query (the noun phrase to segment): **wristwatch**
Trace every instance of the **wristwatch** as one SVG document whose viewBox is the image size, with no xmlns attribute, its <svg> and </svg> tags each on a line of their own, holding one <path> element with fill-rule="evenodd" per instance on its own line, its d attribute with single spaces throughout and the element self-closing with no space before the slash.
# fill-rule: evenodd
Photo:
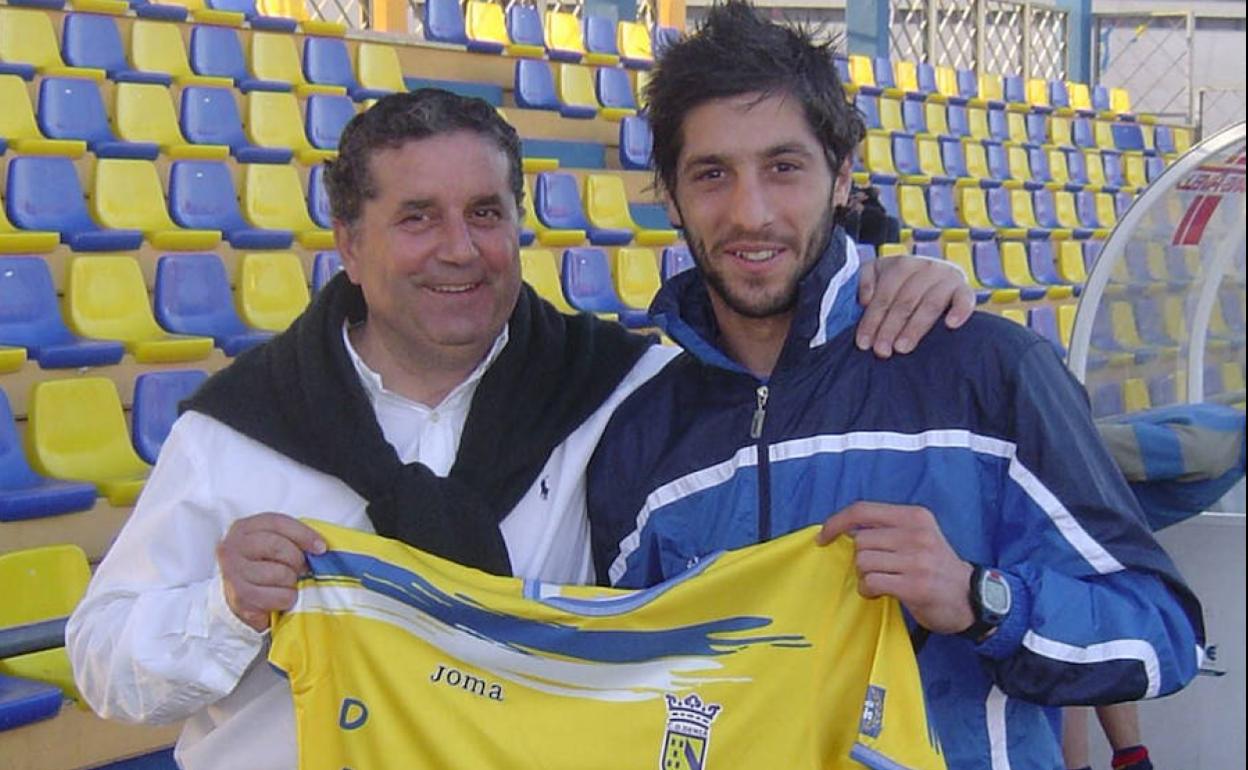
<svg viewBox="0 0 1248 770">
<path fill-rule="evenodd" d="M 962 637 L 980 643 L 993 633 L 1009 613 L 1011 606 L 1011 588 L 1002 572 L 993 568 L 979 565 L 975 565 L 971 574 L 969 589 L 969 600 L 975 619 L 971 626 L 957 635 Z"/>
</svg>

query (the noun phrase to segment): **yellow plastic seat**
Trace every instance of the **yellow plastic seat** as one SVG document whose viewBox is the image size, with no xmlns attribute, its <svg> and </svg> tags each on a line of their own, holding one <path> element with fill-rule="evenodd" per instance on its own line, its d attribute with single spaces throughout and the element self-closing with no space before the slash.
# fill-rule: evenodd
<svg viewBox="0 0 1248 770">
<path fill-rule="evenodd" d="M 1010 189 L 1010 197 L 1011 209 L 1015 222 L 1022 227 L 1029 228 L 1042 228 L 1036 218 L 1031 191 L 1020 188 Z M 1071 238 L 1073 234 L 1070 228 L 1049 229 L 1051 239 L 1066 239 Z"/>
<path fill-rule="evenodd" d="M 1176 153 L 1181 155 L 1190 150 L 1192 143 L 1192 132 L 1190 128 L 1176 126 L 1172 128 L 1173 139 Z"/>
<path fill-rule="evenodd" d="M 0 373 L 10 373 L 20 370 L 24 365 L 27 359 L 27 353 L 25 348 L 19 347 L 0 346 Z"/>
<path fill-rule="evenodd" d="M 50 252 L 56 249 L 60 241 L 60 233 L 48 231 L 29 231 L 16 228 L 7 218 L 2 197 L 0 197 L 0 253 L 11 254 L 25 254 Z"/>
<path fill-rule="evenodd" d="M 90 482 L 114 506 L 131 505 L 137 499 L 151 468 L 139 458 L 132 446 L 117 389 L 110 379 L 102 377 L 83 377 L 40 382 L 32 389 L 28 417 L 27 435 L 28 455 L 34 468 L 49 477 Z"/>
<path fill-rule="evenodd" d="M 634 78 L 635 96 L 638 107 L 644 110 L 648 103 L 646 95 L 646 89 L 650 79 L 650 72 L 646 70 L 635 71 Z"/>
<path fill-rule="evenodd" d="M 1000 75 L 989 73 L 984 73 L 979 75 L 979 100 L 986 101 L 1003 101 L 1004 96 L 1003 82 Z"/>
<path fill-rule="evenodd" d="M 1046 152 L 1050 174 L 1052 180 L 1051 185 L 1054 188 L 1062 188 L 1070 182 L 1068 166 L 1065 152 L 1055 147 L 1047 147 Z"/>
<path fill-rule="evenodd" d="M 15 75 L 0 75 L 0 105 L 4 105 L 4 109 L 0 109 L 0 136 L 5 138 L 10 148 L 19 154 L 34 155 L 59 155 L 73 158 L 80 157 L 86 150 L 86 142 L 79 140 L 58 140 L 45 138 L 36 121 L 28 90 L 25 82 Z"/>
<path fill-rule="evenodd" d="M 1027 133 L 1025 114 L 1017 112 L 1008 112 L 1006 115 L 1009 141 L 1021 144 L 1029 143 L 1030 140 Z"/>
<path fill-rule="evenodd" d="M 1102 227 L 1109 229 L 1113 227 L 1117 222 L 1117 216 L 1115 208 L 1113 196 L 1108 193 L 1100 192 L 1095 194 L 1095 206 L 1098 220 Z"/>
<path fill-rule="evenodd" d="M 357 78 L 362 88 L 395 92 L 403 92 L 407 90 L 397 53 L 391 46 L 375 43 L 360 43 L 357 52 Z"/>
<path fill-rule="evenodd" d="M 243 13 L 238 12 L 210 9 L 203 0 L 161 0 L 169 4 L 184 7 L 189 11 L 191 17 L 195 22 L 220 26 L 242 27 L 247 19 Z"/>
<path fill-rule="evenodd" d="M 1029 265 L 1026 250 L 1026 246 L 1023 242 L 1010 240 L 1000 242 L 1000 250 L 1002 271 L 1007 280 L 1016 287 L 1024 288 L 1041 287 L 1045 288 L 1047 299 L 1065 299 L 1073 296 L 1073 287 L 1068 285 L 1054 286 L 1046 286 L 1035 279 Z"/>
<path fill-rule="evenodd" d="M 291 149 L 300 163 L 311 165 L 336 158 L 337 151 L 317 149 L 312 146 L 306 135 L 297 99 L 294 94 L 277 92 L 253 91 L 246 95 L 246 133 L 252 143 L 258 146 Z"/>
<path fill-rule="evenodd" d="M 1101 153 L 1096 150 L 1084 150 L 1082 154 L 1084 158 L 1087 178 L 1089 186 L 1096 189 L 1104 188 L 1106 180 Z"/>
<path fill-rule="evenodd" d="M 506 28 L 502 5 L 484 0 L 468 0 L 464 8 L 465 33 L 469 40 L 500 45 L 505 51 L 512 45 Z"/>
<path fill-rule="evenodd" d="M 888 131 L 905 131 L 905 127 L 900 99 L 893 98 L 882 94 L 879 99 L 879 112 L 882 129 Z"/>
<path fill-rule="evenodd" d="M 979 141 L 965 138 L 962 143 L 965 162 L 967 170 L 971 177 L 975 179 L 989 179 L 990 175 L 985 146 Z"/>
<path fill-rule="evenodd" d="M 1101 120 L 1093 120 L 1094 140 L 1098 148 L 1107 149 L 1114 149 L 1115 145 L 1110 121 Z"/>
<path fill-rule="evenodd" d="M 645 24 L 627 21 L 619 21 L 617 28 L 617 48 L 624 60 L 639 62 L 654 62 L 651 35 Z"/>
<path fill-rule="evenodd" d="M 876 130 L 869 130 L 862 146 L 863 160 L 866 169 L 871 173 L 892 176 L 896 176 L 897 172 L 892 158 L 891 137 L 888 133 Z"/>
<path fill-rule="evenodd" d="M 296 168 L 290 165 L 245 164 L 241 196 L 243 214 L 256 228 L 293 230 L 296 240 L 304 247 L 310 249 L 334 249 L 334 236 L 331 230 L 318 228 L 310 217 L 305 201 L 305 197 Z"/>
<path fill-rule="evenodd" d="M 924 107 L 925 115 L 928 133 L 937 136 L 949 135 L 949 127 L 948 129 L 946 106 L 942 103 L 928 101 Z"/>
<path fill-rule="evenodd" d="M 78 545 L 56 544 L 0 554 L 0 586 L 4 587 L 5 599 L 0 604 L 0 628 L 8 628 L 62 618 L 70 614 L 84 595 L 90 576 L 90 570 L 86 555 Z M 67 697 L 82 701 L 73 682 L 71 667 L 65 648 L 61 647 L 0 659 L 0 674 L 37 680 L 58 686 Z"/>
<path fill-rule="evenodd" d="M 972 289 L 977 292 L 988 291 L 978 279 L 974 267 L 971 252 L 971 243 L 964 241 L 955 241 L 944 244 L 944 258 L 961 269 L 967 278 L 968 283 Z"/>
<path fill-rule="evenodd" d="M 155 143 L 159 145 L 162 153 L 173 159 L 227 159 L 230 149 L 227 145 L 192 144 L 187 142 L 179 126 L 170 93 L 166 87 L 154 84 L 124 83 L 115 84 L 114 123 L 118 136 L 126 141 Z"/>
<path fill-rule="evenodd" d="M 967 108 L 967 116 L 970 133 L 972 138 L 980 140 L 991 138 L 988 123 L 986 108 L 971 106 Z"/>
<path fill-rule="evenodd" d="M 544 299 L 549 302 L 560 312 L 574 316 L 578 311 L 571 307 L 564 296 L 555 256 L 550 250 L 537 248 L 520 249 L 520 261 L 523 280 L 527 283 Z"/>
<path fill-rule="evenodd" d="M 1025 311 L 1017 308 L 1006 308 L 1001 311 L 1001 315 L 1005 318 L 1015 323 L 1025 327 L 1027 326 L 1027 315 Z"/>
<path fill-rule="evenodd" d="M 1062 343 L 1065 348 L 1069 349 L 1073 335 L 1073 331 L 1077 309 L 1077 304 L 1072 302 L 1067 302 L 1056 306 L 1059 333 Z"/>
<path fill-rule="evenodd" d="M 298 256 L 290 252 L 262 252 L 243 254 L 240 266 L 237 303 L 240 316 L 251 327 L 274 332 L 284 331 L 307 307 L 310 297 L 308 283 Z"/>
<path fill-rule="evenodd" d="M 252 73 L 257 79 L 291 84 L 297 96 L 304 97 L 313 94 L 346 95 L 345 86 L 316 84 L 309 83 L 304 76 L 301 63 L 291 35 L 283 33 L 265 32 L 253 32 L 249 46 L 249 66 Z"/>
<path fill-rule="evenodd" d="M 898 203 L 899 211 L 903 225 L 907 228 L 939 229 L 931 222 L 923 187 L 911 184 L 902 184 L 897 186 Z M 945 240 L 964 240 L 969 238 L 969 231 L 962 228 L 946 228 L 940 230 L 940 239 Z M 905 240 L 910 233 L 903 230 L 902 239 Z"/>
<path fill-rule="evenodd" d="M 653 251 L 647 248 L 625 247 L 617 250 L 613 259 L 612 269 L 613 283 L 617 294 L 626 306 L 642 309 L 648 309 L 661 285 L 661 278 L 656 257 Z"/>
<path fill-rule="evenodd" d="M 576 107 L 597 110 L 598 117 L 617 123 L 625 118 L 636 114 L 636 109 L 614 107 L 616 108 L 601 107 L 595 91 L 593 71 L 585 65 L 562 63 L 556 69 L 556 78 L 559 99 L 563 104 Z"/>
<path fill-rule="evenodd" d="M 527 176 L 524 182 L 524 199 L 522 204 L 525 229 L 533 231 L 536 235 L 536 240 L 541 246 L 560 247 L 567 247 L 580 246 L 586 241 L 587 233 L 583 230 L 561 230 L 548 228 L 535 214 L 534 205 L 534 199 Z"/>
<path fill-rule="evenodd" d="M 915 93 L 919 93 L 919 89 L 917 73 L 917 66 L 915 62 L 903 59 L 900 59 L 894 63 L 894 68 L 895 82 L 898 89 L 904 92 Z"/>
<path fill-rule="evenodd" d="M 1123 114 L 1131 112 L 1131 103 L 1129 93 L 1125 88 L 1117 87 L 1112 87 L 1109 91 L 1111 110 L 1116 113 Z"/>
<path fill-rule="evenodd" d="M 959 95 L 956 72 L 953 67 L 946 65 L 937 65 L 935 73 L 936 77 L 937 91 L 940 96 L 947 97 L 958 97 Z"/>
<path fill-rule="evenodd" d="M 166 333 L 155 321 L 141 270 L 137 261 L 131 257 L 118 255 L 76 256 L 70 263 L 66 288 L 67 321 L 72 330 L 81 336 L 122 341 L 129 353 L 140 363 L 162 363 L 200 360 L 209 356 L 213 348 L 212 338 Z"/>
<path fill-rule="evenodd" d="M 1085 83 L 1068 81 L 1066 84 L 1067 92 L 1071 108 L 1078 111 L 1091 111 L 1092 107 L 1089 86 Z"/>
<path fill-rule="evenodd" d="M 1032 78 L 1027 80 L 1025 87 L 1026 96 L 1028 104 L 1039 107 L 1045 107 L 1049 106 L 1048 84 L 1046 80 L 1038 78 Z"/>
<path fill-rule="evenodd" d="M 859 54 L 851 54 L 848 59 L 851 82 L 859 87 L 864 86 L 872 87 L 876 86 L 873 63 L 870 57 Z"/>
<path fill-rule="evenodd" d="M 1148 185 L 1145 163 L 1143 155 L 1139 153 L 1124 153 L 1122 157 L 1124 178 L 1128 187 L 1140 189 Z"/>
<path fill-rule="evenodd" d="M 985 194 L 983 189 L 976 187 L 961 187 L 956 192 L 957 210 L 962 223 L 971 228 L 981 228 L 996 229 L 996 225 L 991 220 L 988 213 Z"/>
<path fill-rule="evenodd" d="M 579 53 L 584 60 L 586 53 L 579 19 L 572 12 L 554 11 L 545 13 L 544 22 L 544 31 L 547 49 L 575 53 Z M 591 63 L 603 63 L 588 60 Z"/>
<path fill-rule="evenodd" d="M 93 216 L 104 227 L 112 229 L 135 229 L 143 231 L 145 239 L 158 249 L 184 251 L 210 250 L 219 245 L 222 232 L 215 230 L 196 230 L 180 228 L 170 217 L 155 164 L 143 159 L 99 159 L 96 165 L 89 202 Z"/>
<path fill-rule="evenodd" d="M 1068 191 L 1060 190 L 1054 192 L 1055 212 L 1058 221 L 1061 226 L 1072 230 L 1084 228 L 1079 218 L 1074 194 Z M 1091 237 L 1102 240 L 1108 237 L 1109 230 L 1104 228 L 1093 229 Z M 1072 244 L 1078 248 L 1078 243 Z"/>
<path fill-rule="evenodd" d="M 1056 147 L 1068 147 L 1073 146 L 1071 120 L 1064 116 L 1052 115 L 1049 121 L 1049 133 L 1050 143 Z"/>
<path fill-rule="evenodd" d="M 300 31 L 309 35 L 340 37 L 345 36 L 346 26 L 342 23 L 311 19 L 307 9 L 306 0 L 257 0 L 257 10 L 264 15 L 293 19 L 299 22 Z"/>
<path fill-rule="evenodd" d="M 105 80 L 106 71 L 96 68 L 69 67 L 62 59 L 57 35 L 53 29 L 50 14 L 43 10 L 29 9 L 0 6 L 0 61 L 32 65 L 43 77 L 60 76 L 87 78 L 99 81 Z"/>
<path fill-rule="evenodd" d="M 1011 175 L 1015 180 L 1031 181 L 1032 175 L 1027 149 L 1021 146 L 1010 144 L 1004 145 L 1006 151 L 1008 167 Z"/>
<path fill-rule="evenodd" d="M 234 85 L 230 78 L 195 75 L 190 66 L 179 25 L 161 21 L 138 19 L 133 22 L 130 35 L 130 61 L 136 70 L 169 74 L 179 86 L 200 85 L 232 89 Z"/>
<path fill-rule="evenodd" d="M 921 134 L 916 137 L 916 150 L 920 168 L 925 177 L 941 177 L 945 175 L 945 170 L 938 140 L 936 136 L 928 134 Z"/>
<path fill-rule="evenodd" d="M 631 230 L 634 234 L 633 242 L 639 246 L 664 246 L 677 242 L 679 235 L 675 229 L 652 230 L 640 228 L 632 218 L 622 178 L 618 174 L 603 173 L 586 175 L 582 196 L 587 217 L 591 224 L 598 228 Z"/>
</svg>

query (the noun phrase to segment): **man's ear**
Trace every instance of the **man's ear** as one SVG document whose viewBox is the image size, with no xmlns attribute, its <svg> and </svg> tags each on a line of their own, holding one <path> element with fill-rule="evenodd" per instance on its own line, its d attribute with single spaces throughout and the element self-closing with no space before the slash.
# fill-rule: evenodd
<svg viewBox="0 0 1248 770">
<path fill-rule="evenodd" d="M 672 195 L 665 192 L 664 196 L 664 200 L 668 216 L 671 223 L 674 227 L 683 229 L 683 217 Z"/>
<path fill-rule="evenodd" d="M 834 178 L 834 184 L 832 200 L 834 206 L 843 206 L 847 204 L 852 186 L 852 171 L 853 165 L 851 157 L 847 157 L 840 165 Z"/>
<path fill-rule="evenodd" d="M 335 245 L 339 253 L 344 269 L 352 283 L 359 284 L 359 262 L 352 226 L 335 218 L 332 223 L 335 240 Z"/>
</svg>

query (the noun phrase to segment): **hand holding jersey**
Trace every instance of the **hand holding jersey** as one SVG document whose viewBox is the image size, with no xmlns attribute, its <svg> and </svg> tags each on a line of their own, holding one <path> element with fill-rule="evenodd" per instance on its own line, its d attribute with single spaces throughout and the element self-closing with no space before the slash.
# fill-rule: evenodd
<svg viewBox="0 0 1248 770">
<path fill-rule="evenodd" d="M 296 599 L 295 587 L 299 577 L 307 571 L 305 553 L 323 554 L 327 546 L 316 531 L 294 518 L 284 514 L 268 512 L 254 515 L 235 521 L 217 548 L 216 556 L 221 572 L 226 601 L 232 613 L 259 633 L 268 629 L 272 612 L 290 610 Z"/>
</svg>

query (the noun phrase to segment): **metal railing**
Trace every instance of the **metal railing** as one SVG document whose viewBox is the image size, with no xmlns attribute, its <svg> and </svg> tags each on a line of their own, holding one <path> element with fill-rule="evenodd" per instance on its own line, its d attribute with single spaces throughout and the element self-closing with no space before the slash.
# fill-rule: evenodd
<svg viewBox="0 0 1248 770">
<path fill-rule="evenodd" d="M 1188 12 L 1168 13 L 1102 13 L 1093 15 L 1093 69 L 1095 82 L 1108 86 L 1126 88 L 1132 98 L 1132 111 L 1188 123 L 1192 122 L 1195 104 L 1194 72 L 1192 64 L 1192 52 L 1195 15 Z"/>
<path fill-rule="evenodd" d="M 891 4 L 890 45 L 894 58 L 909 59 L 973 70 L 978 73 L 1020 74 L 1026 77 L 1062 79 L 1067 71 L 1067 43 L 1068 11 L 1054 6 L 1018 0 L 894 0 Z"/>
</svg>

